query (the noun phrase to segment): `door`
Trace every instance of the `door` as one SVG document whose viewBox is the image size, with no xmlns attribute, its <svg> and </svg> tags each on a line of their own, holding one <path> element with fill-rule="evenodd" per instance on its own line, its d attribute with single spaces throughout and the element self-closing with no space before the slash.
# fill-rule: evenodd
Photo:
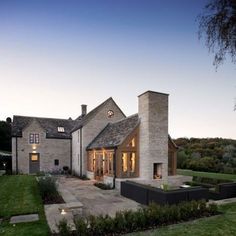
<svg viewBox="0 0 236 236">
<path fill-rule="evenodd" d="M 95 178 L 98 180 L 102 180 L 103 176 L 103 154 L 101 153 L 96 153 L 95 160 Z"/>
<path fill-rule="evenodd" d="M 29 156 L 29 173 L 36 173 L 40 171 L 40 158 L 39 153 L 30 153 Z"/>
</svg>

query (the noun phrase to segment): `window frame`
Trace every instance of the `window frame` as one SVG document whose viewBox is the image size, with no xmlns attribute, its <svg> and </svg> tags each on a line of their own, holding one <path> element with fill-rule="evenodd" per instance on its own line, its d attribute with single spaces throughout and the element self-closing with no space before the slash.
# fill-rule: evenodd
<svg viewBox="0 0 236 236">
<path fill-rule="evenodd" d="M 39 144 L 40 142 L 40 137 L 39 133 L 29 133 L 29 144 Z"/>
<path fill-rule="evenodd" d="M 54 166 L 59 166 L 59 159 L 54 159 Z"/>
</svg>

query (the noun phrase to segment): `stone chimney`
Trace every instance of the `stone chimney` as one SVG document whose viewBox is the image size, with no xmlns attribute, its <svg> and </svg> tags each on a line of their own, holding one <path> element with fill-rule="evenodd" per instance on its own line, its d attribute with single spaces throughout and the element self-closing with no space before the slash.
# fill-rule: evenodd
<svg viewBox="0 0 236 236">
<path fill-rule="evenodd" d="M 140 137 L 139 135 L 140 161 L 139 165 L 140 167 L 140 179 L 152 179 L 159 178 L 163 180 L 163 181 L 167 181 L 168 171 L 168 98 L 168 94 L 161 93 L 150 91 L 148 91 L 138 96 L 139 101 L 138 108 L 138 112 L 140 120 Z"/>
<path fill-rule="evenodd" d="M 81 116 L 85 116 L 87 113 L 87 105 L 83 104 L 81 106 Z"/>
</svg>

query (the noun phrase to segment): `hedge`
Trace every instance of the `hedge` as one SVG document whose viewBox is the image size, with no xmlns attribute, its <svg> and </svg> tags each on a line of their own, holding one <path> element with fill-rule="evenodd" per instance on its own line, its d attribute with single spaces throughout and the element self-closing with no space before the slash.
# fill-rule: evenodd
<svg viewBox="0 0 236 236">
<path fill-rule="evenodd" d="M 166 205 L 162 206 L 154 204 L 152 204 L 145 208 L 141 208 L 136 211 L 128 210 L 130 211 L 117 212 L 114 218 L 107 215 L 105 216 L 89 216 L 88 218 L 84 218 L 80 217 L 74 218 L 75 228 L 77 229 L 72 230 L 69 225 L 65 220 L 58 223 L 58 228 L 60 235 L 92 236 L 100 236 L 117 235 L 154 228 L 156 228 L 160 226 L 172 224 L 180 222 L 192 220 L 197 218 L 210 216 L 214 215 L 218 213 L 217 205 L 213 203 L 207 205 L 205 201 L 201 200 L 202 201 L 183 202 L 177 205 Z"/>
</svg>

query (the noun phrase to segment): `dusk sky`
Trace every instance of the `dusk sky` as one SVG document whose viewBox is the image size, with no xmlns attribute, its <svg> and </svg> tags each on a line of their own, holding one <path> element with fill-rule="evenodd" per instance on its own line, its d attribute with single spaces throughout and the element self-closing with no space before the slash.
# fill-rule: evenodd
<svg viewBox="0 0 236 236">
<path fill-rule="evenodd" d="M 211 137 L 236 138 L 236 113 L 233 109 L 236 95 L 236 65 L 231 63 L 229 58 L 216 72 L 213 64 L 213 54 L 209 53 L 203 41 L 198 40 L 198 23 L 196 19 L 201 12 L 207 1 L 201 0 L 74 0 L 34 0 L 24 1 L 0 0 L 0 106 L 0 120 L 5 120 L 7 116 L 19 115 L 64 118 L 75 118 L 81 114 L 81 104 L 87 104 L 89 111 L 111 96 L 127 116 L 136 113 L 138 109 L 138 95 L 148 90 L 158 91 L 170 94 L 169 99 L 169 132 L 172 137 Z"/>
</svg>

